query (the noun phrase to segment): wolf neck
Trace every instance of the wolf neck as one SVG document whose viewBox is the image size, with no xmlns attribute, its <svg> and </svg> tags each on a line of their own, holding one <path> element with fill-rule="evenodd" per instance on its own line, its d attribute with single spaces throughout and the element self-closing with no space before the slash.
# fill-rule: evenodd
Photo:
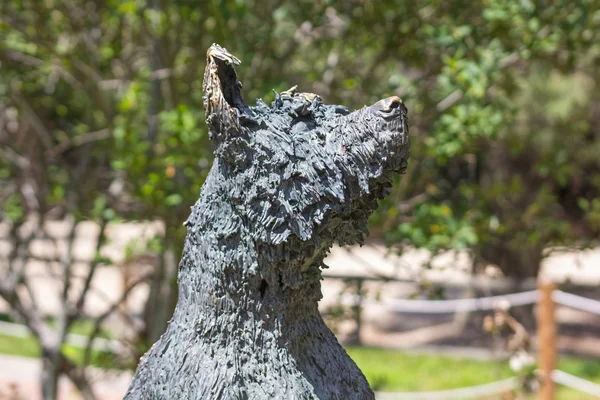
<svg viewBox="0 0 600 400">
<path fill-rule="evenodd" d="M 321 275 L 320 267 L 325 254 L 314 253 L 314 258 L 291 259 L 286 257 L 286 248 L 298 246 L 290 246 L 286 243 L 279 245 L 280 249 L 275 249 L 272 254 L 264 254 L 253 242 L 239 243 L 235 247 L 226 239 L 219 240 L 213 234 L 188 239 L 184 253 L 193 255 L 182 260 L 179 273 L 180 286 L 178 308 L 202 308 L 207 315 L 216 318 L 222 315 L 242 312 L 254 314 L 259 318 L 277 315 L 285 316 L 298 313 L 303 314 L 318 313 L 317 305 L 321 297 L 320 285 Z"/>
</svg>

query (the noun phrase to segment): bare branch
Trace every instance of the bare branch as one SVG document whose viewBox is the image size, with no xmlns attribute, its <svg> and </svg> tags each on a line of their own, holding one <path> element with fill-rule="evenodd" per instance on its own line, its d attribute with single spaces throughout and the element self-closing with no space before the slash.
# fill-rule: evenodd
<svg viewBox="0 0 600 400">
<path fill-rule="evenodd" d="M 397 205 L 398 209 L 400 213 L 406 213 L 410 211 L 416 206 L 426 200 L 428 196 L 425 192 L 415 196 L 405 201 L 404 201 Z"/>
<path fill-rule="evenodd" d="M 126 301 L 131 291 L 141 283 L 147 281 L 152 275 L 152 273 L 147 273 L 139 278 L 128 286 L 123 292 L 120 298 L 114 303 L 103 313 L 95 319 L 94 324 L 94 328 L 92 332 L 89 336 L 87 345 L 84 354 L 84 365 L 89 365 L 91 358 L 91 353 L 94 340 L 100 332 L 101 326 L 105 319 L 113 313 L 122 304 Z"/>
<path fill-rule="evenodd" d="M 451 107 L 463 97 L 463 93 L 461 89 L 457 89 L 449 95 L 444 99 L 441 101 L 436 105 L 436 109 L 440 112 L 442 112 Z"/>
<path fill-rule="evenodd" d="M 23 304 L 19 295 L 14 288 L 10 288 L 5 281 L 0 281 L 0 296 L 6 301 L 22 320 L 27 327 L 38 339 L 43 346 L 50 346 L 56 343 L 56 339 L 48 325 L 44 322 L 41 316 L 37 310 L 31 307 L 27 307 Z"/>
<path fill-rule="evenodd" d="M 29 254 L 26 259 L 45 263 L 50 264 L 54 263 L 55 264 L 59 264 L 63 262 L 62 258 L 56 257 L 46 257 Z M 89 260 L 85 259 L 77 258 L 73 258 L 72 260 L 74 264 L 75 263 L 85 264 L 89 262 Z M 77 278 L 83 278 L 83 276 L 78 276 L 74 274 L 71 275 Z M 40 238 L 36 238 L 37 241 Z"/>
<path fill-rule="evenodd" d="M 61 343 L 64 342 L 70 325 L 72 321 L 70 317 L 70 309 L 68 300 L 68 296 L 71 286 L 71 274 L 73 262 L 73 251 L 77 222 L 75 216 L 69 216 L 70 222 L 71 224 L 69 229 L 68 242 L 67 244 L 68 248 L 63 260 L 63 288 L 61 296 L 62 307 L 57 318 L 56 325 L 56 329 Z"/>
<path fill-rule="evenodd" d="M 46 149 L 52 147 L 52 136 L 47 130 L 43 123 L 30 105 L 21 94 L 19 90 L 12 84 L 12 96 L 16 102 L 21 108 L 25 114 L 27 118 L 32 125 L 40 140 Z"/>
<path fill-rule="evenodd" d="M 90 289 L 90 293 L 94 293 L 95 294 L 99 297 L 106 303 L 111 303 L 111 298 L 104 292 L 97 287 L 91 286 Z M 130 315 L 117 308 L 117 309 L 113 311 L 116 312 L 120 314 L 120 316 L 124 318 L 130 326 L 134 326 L 136 322 Z M 83 312 L 81 315 L 84 316 Z"/>
<path fill-rule="evenodd" d="M 119 79 L 110 79 L 106 80 L 103 80 L 97 83 L 100 90 L 110 90 L 119 89 L 122 85 L 127 85 L 131 82 L 130 81 Z"/>
<path fill-rule="evenodd" d="M 13 238 L 12 248 L 10 252 L 8 262 L 9 266 L 7 275 L 3 280 L 7 290 L 17 291 L 16 290 L 17 285 L 21 282 L 24 272 L 26 254 L 29 253 L 29 248 L 30 244 L 36 235 L 39 225 L 39 221 L 37 221 L 37 226 L 33 227 L 25 239 L 21 239 L 21 233 L 18 231 L 22 228 L 23 224 L 12 224 L 10 236 Z"/>
<path fill-rule="evenodd" d="M 4 50 L 4 52 L 8 58 L 14 61 L 20 62 L 27 65 L 34 66 L 39 66 L 43 65 L 43 61 L 30 55 L 25 54 L 11 49 Z"/>
<path fill-rule="evenodd" d="M 8 182 L 1 188 L 0 197 L 0 204 L 5 204 L 5 202 L 11 195 L 15 193 L 17 187 L 14 182 Z M 2 237 L 0 237 L 1 241 Z"/>
<path fill-rule="evenodd" d="M 99 232 L 96 239 L 96 245 L 94 257 L 90 264 L 90 268 L 80 295 L 75 305 L 75 314 L 80 314 L 84 308 L 86 297 L 90 288 L 91 283 L 93 279 L 97 268 L 100 263 L 100 259 L 98 256 L 104 242 L 104 237 L 108 221 L 104 219 L 102 219 Z"/>
<path fill-rule="evenodd" d="M 20 187 L 20 191 L 26 203 L 30 213 L 33 212 L 40 212 L 40 202 L 38 197 L 36 194 L 35 185 L 35 181 L 31 178 L 26 178 L 24 183 L 22 183 Z"/>
<path fill-rule="evenodd" d="M 111 135 L 110 130 L 107 128 L 96 131 L 80 135 L 75 136 L 69 140 L 66 140 L 55 146 L 51 148 L 46 151 L 46 155 L 51 158 L 55 158 L 62 153 L 71 148 L 79 146 L 96 141 L 102 140 L 110 137 Z"/>
<path fill-rule="evenodd" d="M 0 148 L 0 156 L 4 156 L 8 160 L 10 161 L 18 167 L 23 170 L 28 169 L 31 165 L 30 161 L 26 158 L 20 155 L 8 146 L 4 146 L 4 148 Z"/>
<path fill-rule="evenodd" d="M 500 69 L 503 69 L 513 65 L 517 63 L 520 59 L 519 55 L 516 53 L 511 53 L 511 54 L 507 56 L 499 61 L 499 65 Z"/>
<path fill-rule="evenodd" d="M 35 310 L 40 310 L 39 304 L 36 297 L 35 296 L 28 279 L 26 275 L 23 275 L 21 282 L 22 286 L 24 287 L 27 292 L 31 302 L 32 308 Z"/>
</svg>

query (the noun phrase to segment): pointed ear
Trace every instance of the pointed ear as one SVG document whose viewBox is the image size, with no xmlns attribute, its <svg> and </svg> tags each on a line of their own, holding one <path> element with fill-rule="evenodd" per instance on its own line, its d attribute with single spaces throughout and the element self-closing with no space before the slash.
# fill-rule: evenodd
<svg viewBox="0 0 600 400">
<path fill-rule="evenodd" d="M 240 64 L 239 60 L 219 45 L 214 44 L 207 50 L 207 64 L 204 77 L 203 89 L 204 93 L 203 100 L 207 123 L 209 130 L 209 137 L 216 142 L 214 152 L 215 156 L 240 169 L 246 168 L 251 160 L 250 151 L 248 145 L 248 129 L 242 127 L 240 119 L 247 121 L 251 119 L 252 111 L 243 101 L 241 94 L 242 83 L 238 81 L 234 66 Z"/>
<path fill-rule="evenodd" d="M 238 81 L 234 66 L 240 64 L 239 60 L 225 49 L 217 44 L 213 44 L 207 51 L 207 65 L 205 70 L 203 86 L 203 103 L 210 137 L 218 142 L 239 134 L 240 130 L 239 116 L 241 111 L 248 107 L 243 102 L 241 95 L 241 82 Z"/>
</svg>

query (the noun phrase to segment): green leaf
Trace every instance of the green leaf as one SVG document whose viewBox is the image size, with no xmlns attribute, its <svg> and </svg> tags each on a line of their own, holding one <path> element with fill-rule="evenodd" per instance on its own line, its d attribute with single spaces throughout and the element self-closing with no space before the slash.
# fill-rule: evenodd
<svg viewBox="0 0 600 400">
<path fill-rule="evenodd" d="M 175 206 L 181 203 L 183 199 L 183 197 L 179 194 L 171 194 L 165 198 L 165 203 L 169 206 Z"/>
</svg>

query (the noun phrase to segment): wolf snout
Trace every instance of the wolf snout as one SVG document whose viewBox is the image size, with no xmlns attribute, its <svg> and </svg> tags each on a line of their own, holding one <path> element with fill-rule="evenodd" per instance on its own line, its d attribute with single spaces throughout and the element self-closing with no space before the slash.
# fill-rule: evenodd
<svg viewBox="0 0 600 400">
<path fill-rule="evenodd" d="M 400 114 L 402 109 L 404 105 L 400 97 L 396 96 L 393 96 L 380 100 L 378 102 L 371 106 L 372 109 L 386 116 L 394 116 Z"/>
</svg>

